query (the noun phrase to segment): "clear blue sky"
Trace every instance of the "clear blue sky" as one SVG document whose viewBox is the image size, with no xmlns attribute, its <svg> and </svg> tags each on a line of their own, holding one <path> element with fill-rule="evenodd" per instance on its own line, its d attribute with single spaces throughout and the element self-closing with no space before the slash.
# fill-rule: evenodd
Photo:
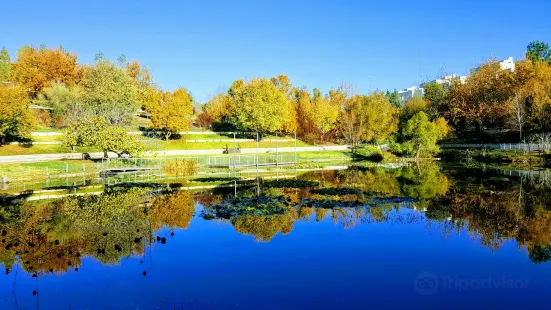
<svg viewBox="0 0 551 310">
<path fill-rule="evenodd" d="M 394 1 L 309 0 L 249 1 L 103 1 L 32 1 L 4 0 L 0 12 L 0 46 L 5 46 L 13 57 L 20 46 L 44 44 L 49 47 L 62 46 L 78 55 L 81 62 L 91 63 L 99 49 L 109 58 L 116 59 L 118 55 L 125 54 L 129 60 L 136 59 L 150 68 L 156 81 L 162 88 L 171 89 L 181 86 L 189 89 L 197 100 L 202 101 L 239 78 L 268 77 L 282 73 L 287 74 L 295 85 L 321 88 L 325 92 L 343 82 L 353 83 L 362 94 L 377 89 L 401 89 L 444 73 L 465 73 L 471 67 L 489 58 L 523 57 L 525 48 L 530 41 L 539 40 L 551 43 L 551 0 Z"/>
</svg>

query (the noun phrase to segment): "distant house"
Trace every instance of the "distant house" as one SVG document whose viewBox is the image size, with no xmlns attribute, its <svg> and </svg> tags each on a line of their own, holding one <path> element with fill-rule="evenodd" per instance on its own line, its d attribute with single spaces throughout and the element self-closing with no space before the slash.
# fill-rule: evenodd
<svg viewBox="0 0 551 310">
<path fill-rule="evenodd" d="M 446 89 L 447 89 L 451 86 L 454 81 L 458 81 L 462 84 L 466 83 L 467 77 L 468 76 L 459 76 L 456 74 L 452 74 L 444 76 L 440 79 L 433 80 L 428 82 L 421 85 L 421 87 L 425 87 L 423 86 L 430 83 L 436 83 L 442 85 Z"/>
<path fill-rule="evenodd" d="M 515 70 L 515 63 L 513 57 L 509 57 L 505 59 L 498 62 L 501 70 L 507 70 L 511 72 L 514 72 Z M 471 69 L 471 74 L 479 70 L 480 67 L 475 67 L 477 68 Z"/>
<path fill-rule="evenodd" d="M 515 63 L 512 56 L 507 58 L 499 62 L 501 70 L 508 70 L 512 72 L 516 71 L 515 70 Z"/>
<path fill-rule="evenodd" d="M 424 95 L 424 90 L 422 87 L 412 86 L 410 87 L 405 89 L 401 91 L 398 91 L 398 93 L 402 101 L 405 103 L 408 99 L 417 95 L 422 96 Z"/>
</svg>

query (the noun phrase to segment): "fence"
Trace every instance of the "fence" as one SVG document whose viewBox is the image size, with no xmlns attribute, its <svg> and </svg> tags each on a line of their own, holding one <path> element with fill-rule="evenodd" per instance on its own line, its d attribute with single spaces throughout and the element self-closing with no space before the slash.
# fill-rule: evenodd
<svg viewBox="0 0 551 310">
<path fill-rule="evenodd" d="M 175 158 L 121 158 L 103 159 L 101 162 L 101 171 L 116 170 L 128 171 L 133 170 L 159 170 L 170 161 L 185 160 L 195 161 L 200 168 L 240 168 L 262 166 L 270 166 L 289 165 L 297 163 L 295 154 L 237 154 L 226 156 L 207 156 L 197 157 Z"/>
<path fill-rule="evenodd" d="M 510 150 L 533 151 L 544 151 L 551 150 L 551 144 L 541 144 L 521 143 L 517 143 L 513 144 L 511 143 L 491 144 L 493 143 L 487 144 L 476 144 L 443 144 L 439 146 L 443 149 L 464 148 L 474 148 L 497 149 Z"/>
</svg>

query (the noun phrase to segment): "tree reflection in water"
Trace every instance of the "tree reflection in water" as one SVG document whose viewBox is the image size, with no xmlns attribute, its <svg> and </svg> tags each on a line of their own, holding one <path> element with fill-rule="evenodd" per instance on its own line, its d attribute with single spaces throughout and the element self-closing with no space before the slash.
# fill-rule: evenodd
<svg viewBox="0 0 551 310">
<path fill-rule="evenodd" d="M 16 263 L 25 271 L 38 277 L 46 273 L 60 273 L 81 267 L 83 257 L 92 257 L 105 264 L 118 264 L 123 257 L 144 254 L 145 248 L 156 242 L 164 243 L 167 239 L 156 235 L 163 227 L 185 229 L 192 222 L 197 202 L 204 207 L 203 213 L 215 214 L 218 207 L 231 205 L 219 220 L 227 221 L 240 233 L 253 236 L 257 241 L 268 242 L 279 233 L 285 235 L 291 232 L 295 223 L 302 221 L 314 223 L 327 219 L 348 230 L 362 224 L 425 224 L 429 227 L 437 227 L 444 236 L 466 231 L 470 237 L 496 252 L 506 240 L 516 240 L 520 249 L 526 249 L 529 258 L 537 264 L 551 260 L 551 213 L 548 207 L 551 201 L 551 192 L 547 183 L 534 179 L 514 179 L 484 175 L 478 171 L 442 170 L 438 165 L 426 164 L 390 169 L 357 166 L 346 170 L 309 172 L 300 176 L 298 180 L 274 181 L 253 180 L 239 188 L 237 199 L 232 192 L 219 189 L 205 192 L 173 191 L 160 195 L 148 188 L 107 189 L 102 195 L 70 197 L 42 202 L 8 201 L 0 209 L 1 246 L 0 259 L 8 274 Z M 427 212 L 402 212 L 403 207 Z"/>
</svg>

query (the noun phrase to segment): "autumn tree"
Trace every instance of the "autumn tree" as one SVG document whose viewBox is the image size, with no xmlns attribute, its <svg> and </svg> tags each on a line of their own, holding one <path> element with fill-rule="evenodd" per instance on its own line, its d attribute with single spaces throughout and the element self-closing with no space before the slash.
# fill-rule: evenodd
<svg viewBox="0 0 551 310">
<path fill-rule="evenodd" d="M 261 79 L 254 79 L 247 83 L 240 81 L 236 81 L 229 90 L 229 94 L 231 99 L 231 118 L 237 127 L 244 130 L 250 130 L 262 133 L 280 131 L 284 129 L 284 125 L 289 116 L 290 103 L 282 92 L 268 79 L 263 78 Z"/>
<path fill-rule="evenodd" d="M 21 86 L 0 85 L 0 141 L 3 145 L 8 139 L 21 138 L 29 138 L 34 125 L 34 118 L 29 108 L 30 102 L 27 91 L 25 91 Z"/>
<path fill-rule="evenodd" d="M 367 142 L 374 141 L 378 143 L 382 142 L 392 134 L 398 130 L 398 111 L 391 103 L 388 97 L 382 92 L 375 92 L 370 95 L 365 97 L 363 106 L 361 110 L 362 125 L 360 129 L 362 134 L 362 139 Z"/>
<path fill-rule="evenodd" d="M 519 141 L 523 142 L 522 141 L 523 135 L 523 129 L 526 122 L 526 115 L 525 96 L 523 90 L 516 90 L 514 96 L 510 99 L 508 103 L 510 107 L 509 108 L 509 112 L 510 110 L 512 124 L 518 129 L 519 133 Z"/>
<path fill-rule="evenodd" d="M 292 133 L 296 132 L 298 128 L 297 111 L 297 106 L 293 100 L 293 95 L 294 89 L 290 80 L 286 75 L 281 74 L 276 77 L 272 77 L 271 81 L 281 93 L 283 93 L 289 102 L 288 106 L 289 110 L 288 116 L 283 126 L 283 131 L 288 133 Z"/>
<path fill-rule="evenodd" d="M 124 69 L 119 67 L 113 62 L 99 58 L 95 65 L 86 69 L 82 81 L 82 87 L 83 91 L 82 98 L 84 102 L 88 104 L 93 114 L 102 117 L 111 124 L 124 124 L 130 121 L 139 107 L 137 100 L 137 90 L 133 79 L 128 75 Z"/>
<path fill-rule="evenodd" d="M 14 81 L 30 89 L 33 98 L 44 88 L 48 86 L 54 81 L 58 81 L 70 86 L 74 86 L 80 82 L 82 75 L 82 71 L 80 67 L 77 63 L 77 56 L 61 48 L 55 49 L 48 49 L 44 47 L 36 48 L 28 46 L 21 47 L 17 54 L 17 61 L 12 64 L 12 75 Z"/>
<path fill-rule="evenodd" d="M 124 65 L 126 70 L 127 75 L 133 80 L 136 91 L 136 99 L 141 108 L 147 111 L 150 111 L 149 106 L 152 102 L 155 102 L 154 93 L 158 91 L 156 86 L 153 81 L 152 77 L 147 67 L 143 66 L 137 61 L 130 62 L 126 62 Z"/>
<path fill-rule="evenodd" d="M 231 106 L 232 103 L 229 94 L 224 93 L 213 96 L 202 108 L 202 113 L 197 117 L 203 122 L 203 126 L 207 127 L 211 125 L 216 122 L 221 123 L 226 122 L 228 117 L 230 116 Z"/>
<path fill-rule="evenodd" d="M 0 51 L 0 83 L 4 83 L 8 81 L 10 77 L 11 67 L 11 60 L 10 56 L 8 52 L 4 47 Z"/>
<path fill-rule="evenodd" d="M 314 89 L 312 94 L 305 88 L 301 89 L 295 89 L 294 92 L 292 101 L 296 107 L 297 121 L 297 126 L 299 130 L 299 134 L 308 141 L 324 141 L 325 135 L 333 129 L 339 113 L 339 108 L 329 96 L 324 97 L 319 89 Z"/>
<path fill-rule="evenodd" d="M 401 119 L 404 120 L 408 120 L 414 115 L 420 112 L 428 113 L 429 106 L 428 102 L 421 96 L 419 95 L 415 95 L 409 98 L 408 98 L 405 104 L 402 109 L 401 114 Z"/>
<path fill-rule="evenodd" d="M 185 131 L 189 129 L 190 122 L 190 118 L 193 113 L 192 103 L 193 99 L 185 89 L 180 88 L 173 92 L 166 92 L 162 94 L 157 102 L 153 102 L 150 107 L 151 111 L 151 127 L 161 131 L 167 141 L 171 135 L 180 131 Z"/>
<path fill-rule="evenodd" d="M 474 70 L 471 75 L 467 80 L 465 84 L 457 83 L 451 87 L 446 98 L 446 102 L 443 107 L 444 112 L 443 116 L 460 132 L 471 130 L 478 132 L 488 128 L 500 128 L 507 124 L 508 118 L 507 103 L 512 96 L 516 85 L 514 74 L 507 70 L 501 70 L 499 63 L 495 59 L 483 64 Z"/>
<path fill-rule="evenodd" d="M 542 61 L 534 63 L 529 61 L 517 62 L 518 66 L 517 70 L 515 71 L 516 85 L 514 89 L 514 93 L 522 93 L 524 98 L 523 102 L 520 102 L 525 110 L 528 129 L 534 131 L 549 131 L 551 124 L 551 65 Z"/>
<path fill-rule="evenodd" d="M 361 118 L 362 101 L 362 97 L 358 95 L 347 99 L 342 93 L 336 92 L 330 93 L 341 102 L 339 115 L 337 125 L 340 133 L 348 144 L 355 145 L 361 141 L 361 131 L 360 129 L 363 125 L 363 118 Z"/>
</svg>

